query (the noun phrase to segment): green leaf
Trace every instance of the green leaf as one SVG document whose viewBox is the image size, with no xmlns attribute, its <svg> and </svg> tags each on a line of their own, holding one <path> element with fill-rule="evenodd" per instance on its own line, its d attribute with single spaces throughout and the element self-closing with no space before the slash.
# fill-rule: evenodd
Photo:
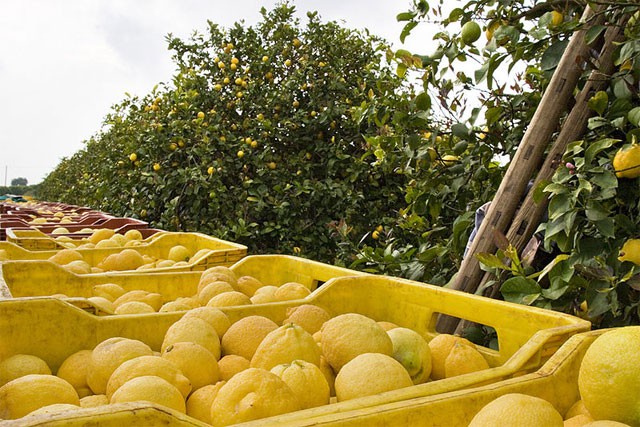
<svg viewBox="0 0 640 427">
<path fill-rule="evenodd" d="M 552 198 L 549 204 L 549 219 L 553 221 L 568 212 L 572 207 L 572 201 L 568 194 L 558 194 Z"/>
<path fill-rule="evenodd" d="M 595 224 L 599 232 L 605 237 L 614 238 L 615 236 L 615 224 L 613 218 L 606 218 L 599 221 L 595 222 Z"/>
<path fill-rule="evenodd" d="M 462 123 L 457 123 L 453 125 L 452 124 L 451 130 L 454 136 L 456 136 L 460 138 L 465 138 L 469 136 L 469 132 L 470 132 L 466 125 Z"/>
<path fill-rule="evenodd" d="M 602 116 L 608 105 L 608 94 L 604 91 L 599 91 L 590 98 L 587 102 L 589 108 L 597 113 Z"/>
<path fill-rule="evenodd" d="M 547 71 L 554 69 L 558 64 L 568 44 L 568 40 L 562 40 L 551 45 L 543 54 L 541 60 L 541 66 L 542 70 Z"/>
<path fill-rule="evenodd" d="M 606 28 L 604 25 L 594 25 L 586 32 L 585 36 L 585 40 L 586 44 L 590 45 L 591 44 L 595 41 Z"/>
<path fill-rule="evenodd" d="M 408 23 L 404 26 L 404 27 L 400 35 L 400 40 L 403 44 L 406 38 L 406 37 L 410 35 L 411 31 L 417 26 L 418 22 L 413 21 Z"/>
<path fill-rule="evenodd" d="M 594 222 L 601 221 L 608 217 L 609 213 L 607 209 L 600 203 L 594 200 L 589 200 L 585 211 L 586 215 L 589 220 Z"/>
<path fill-rule="evenodd" d="M 412 12 L 402 12 L 404 13 L 399 13 L 396 17 L 396 19 L 398 22 L 409 21 L 415 17 L 416 15 L 416 13 Z"/>
<path fill-rule="evenodd" d="M 485 266 L 492 269 L 510 270 L 509 266 L 504 263 L 501 258 L 493 254 L 485 253 L 479 253 L 475 255 L 479 262 Z"/>
<path fill-rule="evenodd" d="M 588 148 L 585 151 L 585 164 L 590 165 L 592 164 L 593 160 L 597 154 L 609 148 L 614 144 L 620 140 L 609 138 L 605 138 L 594 142 L 590 144 Z"/>
<path fill-rule="evenodd" d="M 449 15 L 448 20 L 448 21 L 452 22 L 456 22 L 457 21 L 464 15 L 464 11 L 460 8 L 454 8 Z"/>
<path fill-rule="evenodd" d="M 429 95 L 425 92 L 422 92 L 415 98 L 416 108 L 420 110 L 425 111 L 429 110 L 431 106 L 431 99 Z"/>
<path fill-rule="evenodd" d="M 629 111 L 627 116 L 631 124 L 632 124 L 637 127 L 640 127 L 640 107 L 636 107 Z"/>
<path fill-rule="evenodd" d="M 525 277 L 517 276 L 518 277 L 513 277 L 505 281 L 501 286 L 500 291 L 506 301 L 516 303 L 529 305 L 535 301 L 540 296 L 542 289 L 536 281 Z"/>
<path fill-rule="evenodd" d="M 397 66 L 396 73 L 398 77 L 403 78 L 404 78 L 408 69 L 407 65 L 403 63 L 399 63 Z"/>
</svg>

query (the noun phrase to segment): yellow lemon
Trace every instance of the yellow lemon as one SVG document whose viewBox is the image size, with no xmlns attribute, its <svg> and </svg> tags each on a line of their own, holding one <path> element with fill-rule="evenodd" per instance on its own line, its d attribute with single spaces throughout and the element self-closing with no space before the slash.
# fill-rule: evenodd
<svg viewBox="0 0 640 427">
<path fill-rule="evenodd" d="M 78 410 L 80 406 L 66 403 L 57 403 L 42 407 L 30 413 L 30 415 L 34 415 L 55 414 L 66 411 L 71 410 Z"/>
<path fill-rule="evenodd" d="M 181 319 L 169 327 L 165 335 L 160 352 L 164 353 L 169 346 L 179 342 L 193 342 L 199 344 L 211 352 L 215 356 L 216 360 L 220 358 L 221 351 L 220 340 L 214 328 L 203 319 L 195 317 L 191 317 Z"/>
<path fill-rule="evenodd" d="M 328 404 L 330 397 L 330 388 L 325 376 L 318 366 L 303 360 L 295 360 L 290 363 L 277 365 L 272 368 L 271 372 L 275 374 L 283 380 L 299 398 L 302 409 L 310 408 Z"/>
<path fill-rule="evenodd" d="M 91 408 L 110 404 L 109 401 L 105 394 L 97 394 L 95 395 L 90 395 L 80 398 L 80 407 L 85 408 Z"/>
<path fill-rule="evenodd" d="M 460 342 L 453 345 L 451 350 L 445 361 L 444 367 L 445 371 L 445 378 L 450 378 L 456 376 L 475 372 L 489 368 L 488 363 L 475 347 Z"/>
<path fill-rule="evenodd" d="M 207 385 L 214 384 L 218 381 L 219 375 L 218 362 L 216 358 L 210 351 L 198 344 L 193 342 L 178 342 L 167 347 L 162 353 L 161 357 L 171 362 L 189 379 L 192 389 L 196 390 Z"/>
<path fill-rule="evenodd" d="M 271 285 L 266 285 L 256 290 L 254 294 L 250 299 L 253 304 L 262 304 L 277 301 L 275 297 L 275 293 L 278 289 L 278 287 Z"/>
<path fill-rule="evenodd" d="M 154 311 L 158 311 L 163 303 L 163 298 L 162 294 L 154 293 L 142 290 L 133 290 L 128 292 L 127 292 L 116 299 L 113 303 L 116 308 L 126 303 L 133 302 L 141 302 L 147 304 L 152 307 Z"/>
<path fill-rule="evenodd" d="M 262 341 L 269 333 L 278 328 L 278 325 L 270 319 L 262 316 L 247 316 L 232 324 L 222 338 L 221 342 L 223 354 L 227 355 L 232 354 L 241 356 L 248 360 L 252 359 L 256 350 Z"/>
<path fill-rule="evenodd" d="M 48 259 L 50 261 L 60 265 L 64 265 L 69 263 L 73 261 L 83 260 L 83 257 L 81 253 L 74 249 L 62 249 Z"/>
<path fill-rule="evenodd" d="M 192 255 L 191 251 L 182 245 L 176 245 L 171 248 L 167 256 L 167 259 L 177 262 L 182 261 L 188 261 Z"/>
<path fill-rule="evenodd" d="M 184 397 L 177 388 L 163 378 L 156 376 L 140 376 L 132 379 L 120 386 L 110 399 L 110 403 L 116 403 L 140 401 L 146 401 L 165 406 L 186 414 L 186 405 Z"/>
<path fill-rule="evenodd" d="M 289 323 L 282 326 L 269 333 L 261 342 L 257 348 L 251 362 L 251 366 L 268 370 L 279 364 L 283 364 L 290 363 L 295 360 L 303 360 L 319 366 L 321 353 L 320 349 L 311 335 L 301 327 L 293 323 Z"/>
<path fill-rule="evenodd" d="M 568 410 L 563 418 L 567 419 L 571 418 L 577 415 L 589 415 L 588 411 L 584 405 L 584 402 L 581 400 L 579 400 L 573 404 Z"/>
<path fill-rule="evenodd" d="M 67 357 L 60 366 L 56 374 L 60 378 L 65 380 L 74 387 L 80 398 L 93 394 L 87 383 L 87 371 L 89 362 L 91 358 L 92 352 L 91 350 L 80 350 Z"/>
<path fill-rule="evenodd" d="M 249 297 L 242 293 L 237 291 L 230 291 L 221 293 L 211 298 L 207 303 L 207 307 L 227 307 L 232 306 L 251 305 L 252 303 Z"/>
<path fill-rule="evenodd" d="M 322 325 L 331 318 L 330 314 L 322 308 L 311 304 L 304 304 L 296 307 L 292 307 L 287 310 L 287 317 L 283 322 L 283 324 L 294 323 L 300 326 L 312 335 L 321 329 Z"/>
<path fill-rule="evenodd" d="M 97 308 L 104 312 L 109 313 L 114 313 L 115 307 L 112 302 L 105 298 L 101 297 L 94 297 L 96 296 L 87 298 L 87 301 L 92 304 Z"/>
<path fill-rule="evenodd" d="M 219 337 L 223 337 L 231 325 L 230 321 L 226 314 L 219 309 L 212 307 L 197 307 L 184 314 L 183 319 L 191 317 L 197 317 L 202 319 L 214 327 Z"/>
<path fill-rule="evenodd" d="M 245 275 L 238 278 L 237 281 L 237 289 L 241 292 L 250 297 L 252 297 L 258 289 L 265 285 L 257 279 L 252 276 Z"/>
<path fill-rule="evenodd" d="M 137 301 L 128 301 L 130 302 L 123 303 L 114 308 L 114 314 L 121 315 L 134 314 L 138 314 L 153 313 L 156 311 L 148 304 L 143 302 Z"/>
<path fill-rule="evenodd" d="M 593 421 L 593 420 L 589 415 L 585 414 L 579 414 L 572 417 L 565 417 L 564 423 L 564 427 L 583 427 L 587 425 Z M 627 424 L 622 424 L 625 426 Z"/>
<path fill-rule="evenodd" d="M 335 379 L 336 375 L 333 369 L 329 364 L 324 356 L 321 356 L 321 359 L 319 367 L 326 379 L 330 389 L 330 396 L 335 396 Z"/>
<path fill-rule="evenodd" d="M 137 229 L 131 229 L 127 231 L 126 231 L 124 235 L 125 239 L 128 241 L 142 240 L 143 238 L 142 233 Z"/>
<path fill-rule="evenodd" d="M 92 354 L 87 367 L 87 383 L 91 389 L 95 394 L 105 394 L 108 381 L 112 373 L 123 363 L 128 360 L 141 356 L 148 355 L 152 355 L 152 350 L 148 345 L 140 341 L 121 337 L 112 337 L 100 343 L 93 349 Z"/>
<path fill-rule="evenodd" d="M 623 245 L 622 249 L 620 250 L 618 259 L 621 261 L 630 261 L 637 265 L 640 265 L 640 239 L 628 239 Z"/>
<path fill-rule="evenodd" d="M 109 255 L 97 266 L 107 271 L 117 271 L 134 270 L 143 265 L 144 264 L 144 260 L 141 254 L 134 249 L 127 248 L 118 253 Z"/>
<path fill-rule="evenodd" d="M 597 420 L 607 419 L 633 425 L 640 425 L 640 369 L 635 356 L 640 352 L 640 326 L 628 326 L 605 332 L 595 340 L 587 350 L 580 366 L 578 382 L 581 398 L 590 415 Z"/>
<path fill-rule="evenodd" d="M 379 353 L 390 356 L 393 351 L 392 341 L 382 327 L 373 320 L 363 315 L 355 313 L 347 313 L 335 317 L 324 323 L 321 329 L 322 337 L 322 352 L 336 373 L 347 363 L 358 355 L 365 353 Z"/>
<path fill-rule="evenodd" d="M 27 354 L 17 354 L 4 359 L 0 364 L 0 386 L 1 386 L 15 379 L 31 374 L 51 375 L 51 371 L 47 363 L 42 359 L 36 356 Z"/>
<path fill-rule="evenodd" d="M 215 281 L 210 283 L 205 286 L 198 292 L 197 297 L 200 304 L 205 305 L 214 297 L 225 292 L 233 292 L 234 288 L 227 282 L 223 281 Z"/>
<path fill-rule="evenodd" d="M 160 308 L 158 312 L 162 313 L 167 312 L 187 311 L 193 308 L 191 305 L 186 303 L 186 302 L 174 300 L 175 301 L 170 301 L 163 304 Z"/>
<path fill-rule="evenodd" d="M 620 178 L 628 178 L 632 179 L 640 176 L 640 144 L 634 144 L 629 147 L 621 148 L 614 157 L 613 162 L 613 167 L 616 172 L 616 176 Z"/>
<path fill-rule="evenodd" d="M 217 396 L 219 389 L 227 382 L 223 381 L 220 381 L 215 384 L 207 385 L 196 390 L 190 395 L 186 402 L 186 414 L 208 424 L 212 424 L 211 413 L 211 407 L 216 396 Z"/>
<path fill-rule="evenodd" d="M 237 289 L 237 279 L 234 271 L 227 267 L 223 266 L 214 266 L 204 271 L 202 274 L 199 282 L 198 291 L 209 283 L 216 281 L 224 281 L 228 283 L 235 289 Z"/>
<path fill-rule="evenodd" d="M 497 425 L 507 427 L 563 427 L 563 419 L 551 403 L 539 398 L 522 394 L 514 393 L 501 396 L 484 406 L 474 417 L 468 427 L 493 427 Z"/>
<path fill-rule="evenodd" d="M 76 260 L 62 266 L 69 271 L 76 274 L 90 274 L 92 271 L 91 265 L 86 262 L 82 260 Z"/>
<path fill-rule="evenodd" d="M 94 285 L 92 291 L 94 296 L 102 297 L 107 299 L 112 302 L 127 292 L 119 285 L 111 283 L 102 284 Z"/>
<path fill-rule="evenodd" d="M 51 375 L 30 374 L 13 380 L 0 387 L 0 419 L 18 419 L 40 408 L 54 404 L 65 403 L 79 406 L 79 398 L 73 386 L 64 380 L 55 376 Z"/>
<path fill-rule="evenodd" d="M 338 401 L 343 401 L 411 386 L 414 384 L 405 368 L 395 359 L 385 354 L 375 353 L 365 353 L 357 356 L 344 365 L 339 371 L 335 380 L 335 386 L 336 396 Z"/>
<path fill-rule="evenodd" d="M 250 368 L 237 374 L 221 387 L 214 400 L 211 409 L 211 418 L 214 426 L 224 426 L 268 417 L 295 411 L 300 409 L 300 404 L 297 397 L 286 383 L 276 375 L 266 370 L 257 368 Z"/>
<path fill-rule="evenodd" d="M 445 361 L 454 345 L 459 342 L 464 342 L 472 345 L 469 341 L 461 337 L 449 334 L 439 334 L 430 341 L 429 340 L 429 345 L 432 357 L 432 364 L 431 379 L 436 380 L 445 378 Z"/>
<path fill-rule="evenodd" d="M 282 285 L 274 292 L 274 297 L 276 301 L 286 301 L 290 300 L 303 299 L 308 296 L 311 292 L 307 287 L 299 283 L 294 282 L 290 282 Z"/>
<path fill-rule="evenodd" d="M 116 233 L 113 229 L 104 228 L 104 229 L 96 229 L 88 239 L 89 242 L 95 244 L 103 240 L 108 239 Z"/>
<path fill-rule="evenodd" d="M 171 361 L 158 356 L 151 355 L 137 357 L 124 362 L 112 373 L 107 384 L 106 395 L 110 400 L 112 396 L 123 384 L 134 378 L 144 376 L 157 376 L 164 379 L 177 388 L 185 399 L 188 396 L 192 389 L 191 383 L 187 377 L 183 375 L 179 368 Z"/>
<path fill-rule="evenodd" d="M 378 322 L 377 323 L 387 332 L 399 326 L 394 323 L 385 321 L 380 321 Z"/>
<path fill-rule="evenodd" d="M 240 372 L 246 369 L 250 368 L 250 361 L 242 356 L 231 354 L 229 354 L 224 356 L 218 361 L 219 375 L 220 380 L 227 381 L 235 375 Z"/>
</svg>

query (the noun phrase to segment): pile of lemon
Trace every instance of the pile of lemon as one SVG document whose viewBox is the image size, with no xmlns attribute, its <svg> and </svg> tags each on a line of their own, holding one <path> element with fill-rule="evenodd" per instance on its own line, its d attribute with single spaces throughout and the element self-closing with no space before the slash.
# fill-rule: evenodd
<svg viewBox="0 0 640 427">
<path fill-rule="evenodd" d="M 488 368 L 488 364 L 473 344 L 459 337 L 442 334 L 431 340 L 415 331 L 354 313 L 341 314 L 333 317 L 321 306 L 305 304 L 288 309 L 286 320 L 278 324 L 265 316 L 251 315 L 232 323 L 220 309 L 213 307 L 200 307 L 187 311 L 182 318 L 167 329 L 160 349 L 153 349 L 143 342 L 123 337 L 108 338 L 92 349 L 80 350 L 68 356 L 54 374 L 45 361 L 33 355 L 17 354 L 0 362 L 0 419 L 16 419 L 32 414 L 52 413 L 124 402 L 147 401 L 173 409 L 215 426 L 224 426 L 403 388 L 437 379 Z"/>
<path fill-rule="evenodd" d="M 143 244 L 143 237 L 140 231 L 135 229 L 128 231 L 124 234 L 120 234 L 111 229 L 98 229 L 85 242 L 76 247 L 59 250 L 55 255 L 51 256 L 49 260 L 76 274 L 88 274 L 115 271 L 137 270 L 139 271 L 159 268 L 188 266 L 190 260 L 198 260 L 211 250 L 205 248 L 193 253 L 186 247 L 182 245 L 176 245 L 170 248 L 163 259 L 146 254 L 142 254 L 134 248 Z M 121 249 L 105 257 L 95 265 L 90 264 L 85 258 L 82 252 L 76 249 Z M 69 239 L 69 236 L 61 236 Z"/>
<path fill-rule="evenodd" d="M 595 340 L 587 350 L 579 368 L 578 385 L 581 398 L 562 416 L 551 403 L 540 398 L 518 393 L 507 394 L 496 399 L 484 407 L 472 420 L 470 427 L 499 426 L 535 427 L 540 426 L 577 427 L 584 426 L 595 427 L 636 426 L 640 425 L 640 369 L 636 358 L 640 351 L 640 326 L 629 326 L 605 332 Z"/>
</svg>

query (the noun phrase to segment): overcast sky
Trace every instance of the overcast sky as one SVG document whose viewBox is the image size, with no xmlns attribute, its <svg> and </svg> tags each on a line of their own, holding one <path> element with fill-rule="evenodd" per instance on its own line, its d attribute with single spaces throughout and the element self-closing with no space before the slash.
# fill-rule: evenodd
<svg viewBox="0 0 640 427">
<path fill-rule="evenodd" d="M 39 183 L 62 159 L 82 148 L 82 143 L 99 130 L 103 119 L 112 105 L 123 99 L 125 92 L 144 96 L 158 82 L 169 81 L 174 71 L 165 39 L 167 33 L 186 38 L 195 30 L 205 30 L 207 19 L 226 27 L 243 18 L 248 25 L 258 22 L 260 6 L 273 7 L 277 1 L 238 0 L 222 2 L 214 0 L 0 0 L 0 185 L 9 184 L 15 177 L 26 177 L 30 184 Z M 372 33 L 384 37 L 400 49 L 399 34 L 403 26 L 394 17 L 409 8 L 411 0 L 296 0 L 295 4 L 303 20 L 307 10 L 318 10 L 324 21 L 341 20 L 347 27 L 359 29 L 368 28 Z M 425 24 L 416 28 L 404 47 L 422 54 L 429 53 L 432 44 L 430 31 Z"/>
</svg>

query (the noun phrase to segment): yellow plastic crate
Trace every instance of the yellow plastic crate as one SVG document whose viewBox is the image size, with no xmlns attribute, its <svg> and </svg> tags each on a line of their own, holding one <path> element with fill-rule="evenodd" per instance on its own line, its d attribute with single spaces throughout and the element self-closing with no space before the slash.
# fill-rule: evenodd
<svg viewBox="0 0 640 427">
<path fill-rule="evenodd" d="M 70 297 L 91 297 L 93 286 L 98 284 L 111 283 L 120 284 L 126 291 L 135 290 L 143 290 L 162 294 L 167 301 L 174 300 L 180 297 L 192 296 L 197 293 L 197 288 L 202 272 L 198 271 L 159 273 L 147 273 L 143 272 L 119 274 L 106 273 L 85 275 L 75 274 L 54 263 L 37 262 L 6 263 L 2 268 L 2 274 L 6 285 L 14 298 L 21 297 L 46 296 L 56 294 L 64 294 Z M 299 282 L 313 291 L 321 284 L 335 277 L 364 275 L 365 273 L 326 264 L 298 257 L 282 255 L 252 255 L 244 258 L 230 267 L 238 277 L 248 275 L 256 278 L 266 285 L 280 285 L 287 282 Z"/>
<path fill-rule="evenodd" d="M 145 270 L 146 272 L 197 271 L 201 271 L 213 266 L 220 265 L 230 266 L 245 256 L 247 252 L 247 246 L 219 239 L 201 233 L 161 232 L 151 237 L 149 241 L 138 246 L 130 247 L 143 255 L 148 255 L 157 258 L 167 258 L 170 249 L 177 245 L 183 245 L 193 254 L 203 249 L 209 250 L 196 258 L 192 258 L 187 265 L 176 267 L 168 267 Z M 5 249 L 10 260 L 7 264 L 15 262 L 25 262 L 22 260 L 38 260 L 49 263 L 48 259 L 58 251 L 30 251 L 8 242 L 0 242 L 0 249 Z M 120 252 L 123 248 L 103 248 L 99 249 L 77 249 L 88 263 L 95 266 L 107 256 L 111 254 Z M 38 269 L 38 262 L 32 262 L 28 269 Z"/>
<path fill-rule="evenodd" d="M 304 425 L 326 417 L 343 426 L 342 414 L 352 411 L 364 411 L 368 408 L 388 425 L 392 421 L 377 409 L 384 405 L 400 405 L 404 402 L 506 380 L 535 371 L 554 354 L 561 345 L 574 334 L 589 330 L 591 323 L 569 315 L 490 299 L 406 280 L 380 276 L 368 275 L 356 277 L 343 277 L 330 280 L 305 299 L 285 302 L 222 308 L 232 322 L 250 315 L 263 315 L 281 324 L 288 308 L 306 303 L 316 304 L 334 315 L 350 312 L 360 313 L 379 321 L 384 320 L 413 329 L 427 337 L 434 337 L 436 320 L 439 313 L 458 317 L 496 328 L 499 345 L 499 351 L 478 346 L 492 368 L 483 371 L 427 383 L 385 393 L 324 406 L 260 421 L 264 425 L 276 425 L 291 421 L 291 425 Z M 98 317 L 65 301 L 48 298 L 28 298 L 3 301 L 0 305 L 0 359 L 19 353 L 33 354 L 46 360 L 54 372 L 68 355 L 85 348 L 92 348 L 104 339 L 115 336 L 122 336 L 142 340 L 157 351 L 167 330 L 183 313 L 165 313 Z M 112 407 L 106 406 L 92 412 L 92 425 L 111 426 Z M 65 413 L 56 417 L 68 420 L 68 425 L 80 426 L 82 421 L 73 421 L 73 413 Z M 118 420 L 124 425 L 138 425 L 135 415 L 132 411 L 128 418 Z M 175 415 L 168 425 L 185 425 L 184 416 Z M 172 413 L 168 408 L 155 408 L 158 414 Z M 401 420 L 399 425 L 412 425 Z"/>
<path fill-rule="evenodd" d="M 500 396 L 511 393 L 521 393 L 541 398 L 551 402 L 563 416 L 573 404 L 580 399 L 578 384 L 579 367 L 586 351 L 593 341 L 607 330 L 598 330 L 578 334 L 572 337 L 536 372 L 480 387 L 382 404 L 367 408 L 357 408 L 329 413 L 314 409 L 278 416 L 243 424 L 247 427 L 260 427 L 276 425 L 281 427 L 326 426 L 375 427 L 399 427 L 419 425 L 424 427 L 459 426 L 467 426 L 473 418 L 484 406 Z"/>
</svg>

